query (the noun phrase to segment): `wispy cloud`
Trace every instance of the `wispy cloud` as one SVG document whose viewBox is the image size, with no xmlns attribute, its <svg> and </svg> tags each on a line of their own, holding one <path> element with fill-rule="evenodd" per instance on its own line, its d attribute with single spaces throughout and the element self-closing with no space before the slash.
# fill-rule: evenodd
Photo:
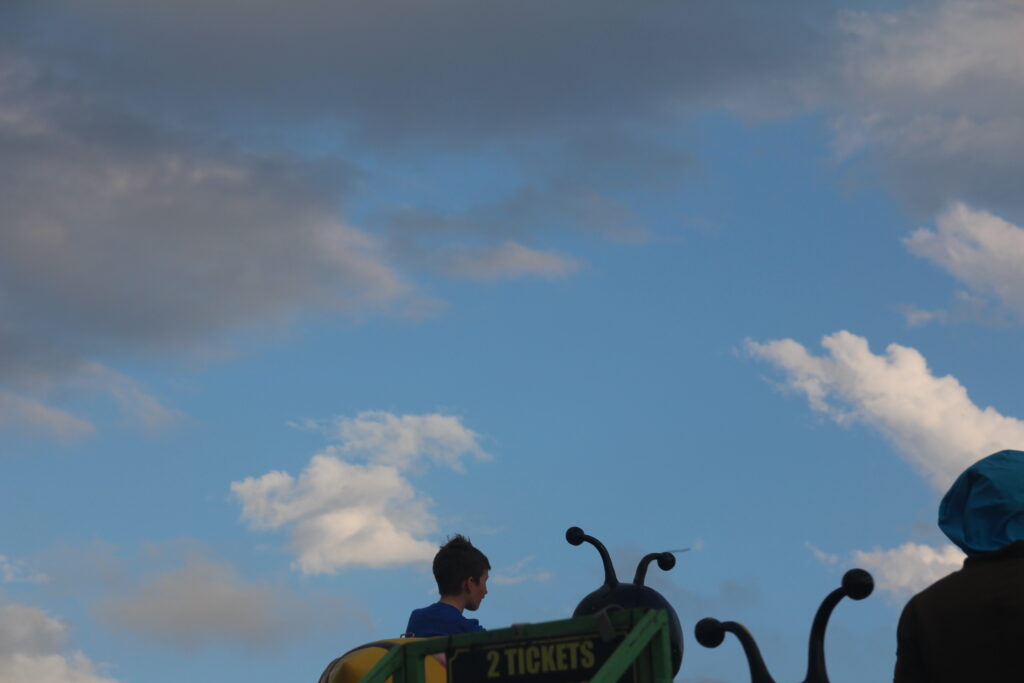
<svg viewBox="0 0 1024 683">
<path fill-rule="evenodd" d="M 93 402 L 97 399 L 106 402 L 112 401 L 126 418 L 126 422 L 153 431 L 171 426 L 181 418 L 181 413 L 164 405 L 162 401 L 147 391 L 135 380 L 108 367 L 95 362 L 85 362 L 52 374 L 44 373 L 23 377 L 20 382 L 11 382 L 19 387 L 17 392 L 0 389 L 0 429 L 11 429 L 33 434 L 66 439 L 94 433 L 96 425 L 85 416 L 73 414 L 52 404 L 51 394 L 58 394 L 65 398 L 86 396 Z"/>
<path fill-rule="evenodd" d="M 156 430 L 171 426 L 180 419 L 181 415 L 178 411 L 167 407 L 155 396 L 143 389 L 137 381 L 119 372 L 95 362 L 90 362 L 85 365 L 71 382 L 84 384 L 88 388 L 100 393 L 109 395 L 132 421 L 147 429 Z"/>
<path fill-rule="evenodd" d="M 464 458 L 486 459 L 488 455 L 479 444 L 477 434 L 463 426 L 460 418 L 441 415 L 395 415 L 377 410 L 329 421 L 327 429 L 340 442 L 315 455 L 297 479 L 285 472 L 277 471 L 231 483 L 231 491 L 242 502 L 242 517 L 257 529 L 289 529 L 296 567 L 306 574 L 332 573 L 340 569 L 360 566 L 379 567 L 431 560 L 438 547 L 423 537 L 436 529 L 430 499 L 418 493 L 403 474 L 403 470 L 418 470 L 421 463 L 441 464 L 458 471 Z M 369 463 L 348 462 L 344 459 L 365 460 Z"/>
<path fill-rule="evenodd" d="M 963 203 L 956 203 L 939 215 L 934 229 L 920 228 L 904 239 L 904 244 L 912 253 L 927 259 L 945 270 L 978 295 L 994 297 L 1024 319 L 1024 249 L 1024 229 L 986 211 L 974 209 Z"/>
<path fill-rule="evenodd" d="M 785 385 L 806 396 L 811 408 L 842 424 L 862 422 L 882 433 L 894 446 L 898 454 L 907 461 L 938 490 L 945 490 L 962 470 L 985 455 L 1006 448 L 1019 448 L 1024 442 L 1024 421 L 1000 414 L 994 407 L 980 408 L 971 401 L 965 388 L 953 375 L 935 376 L 922 355 L 915 349 L 891 343 L 882 356 L 872 353 L 865 338 L 841 330 L 821 340 L 827 354 L 817 357 L 792 338 L 761 343 L 748 341 L 745 347 L 752 355 L 770 361 L 786 373 Z"/>
<path fill-rule="evenodd" d="M 514 242 L 506 242 L 496 247 L 455 247 L 441 255 L 441 270 L 452 275 L 480 280 L 496 280 L 500 279 L 532 276 L 547 279 L 553 279 L 567 275 L 579 269 L 579 264 L 575 261 L 554 253 L 529 248 Z"/>
<path fill-rule="evenodd" d="M 1008 315 L 1009 309 L 987 296 L 977 295 L 964 290 L 958 290 L 953 294 L 951 303 L 945 308 L 926 310 L 913 305 L 903 305 L 896 308 L 902 313 L 909 328 L 919 327 L 933 322 L 947 324 L 971 323 L 994 327 L 1006 327 L 1012 324 Z"/>
<path fill-rule="evenodd" d="M 828 566 L 844 565 L 861 567 L 871 572 L 878 589 L 887 593 L 894 600 L 899 601 L 925 588 L 938 580 L 962 567 L 965 556 L 961 550 L 952 544 L 945 544 L 939 547 L 907 542 L 897 547 L 890 549 L 875 548 L 869 551 L 857 550 L 844 557 L 822 551 L 810 544 L 808 546 L 819 561 Z"/>
<path fill-rule="evenodd" d="M 824 564 L 832 566 L 840 564 L 841 559 L 839 555 L 832 553 L 825 552 L 809 542 L 805 544 L 818 560 Z"/>
<path fill-rule="evenodd" d="M 937 580 L 962 567 L 965 556 L 959 548 L 949 544 L 938 547 L 907 542 L 896 548 L 884 550 L 877 548 L 870 551 L 855 551 L 852 555 L 853 563 L 873 572 L 879 589 L 888 592 L 895 597 L 903 597 L 921 590 Z"/>
<path fill-rule="evenodd" d="M 96 430 L 93 424 L 69 413 L 29 398 L 0 390 L 0 428 L 11 428 L 30 433 L 40 433 L 61 438 L 70 438 L 91 434 Z"/>
<path fill-rule="evenodd" d="M 33 570 L 27 567 L 24 562 L 10 559 L 0 553 L 0 583 L 14 583 L 18 582 L 37 583 L 47 582 L 48 578 L 45 574 Z"/>
</svg>

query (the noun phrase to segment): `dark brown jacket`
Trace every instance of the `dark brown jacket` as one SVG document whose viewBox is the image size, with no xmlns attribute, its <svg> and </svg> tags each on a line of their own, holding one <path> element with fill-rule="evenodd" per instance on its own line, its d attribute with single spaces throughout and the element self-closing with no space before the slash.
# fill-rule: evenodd
<svg viewBox="0 0 1024 683">
<path fill-rule="evenodd" d="M 1024 681 L 1024 541 L 1018 541 L 999 551 L 967 557 L 963 568 L 940 580 L 911 599 L 902 612 L 897 631 L 898 644 L 894 683 L 1003 683 Z"/>
</svg>

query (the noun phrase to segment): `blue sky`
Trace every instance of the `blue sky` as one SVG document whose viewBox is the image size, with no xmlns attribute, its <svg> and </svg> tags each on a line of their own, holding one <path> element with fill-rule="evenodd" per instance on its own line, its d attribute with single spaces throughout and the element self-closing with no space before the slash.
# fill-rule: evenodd
<svg viewBox="0 0 1024 683">
<path fill-rule="evenodd" d="M 409 611 L 434 599 L 428 558 L 449 533 L 468 534 L 493 563 L 491 591 L 477 615 L 487 627 L 562 618 L 602 580 L 597 553 L 565 543 L 564 529 L 575 524 L 606 542 L 624 578 L 646 552 L 692 546 L 669 574 L 652 569 L 649 580 L 675 604 L 687 638 L 680 682 L 747 681 L 746 665 L 735 641 L 707 651 L 692 639 L 693 624 L 706 615 L 743 622 L 753 631 L 777 680 L 801 678 L 812 612 L 850 566 L 871 570 L 879 588 L 868 600 L 838 606 L 827 643 L 832 681 L 886 680 L 894 663 L 896 617 L 907 597 L 962 562 L 934 525 L 937 501 L 958 471 L 995 450 L 1024 447 L 1024 401 L 1016 390 L 1024 310 L 1024 212 L 1017 181 L 1024 152 L 1024 8 L 1011 0 L 869 3 L 654 2 L 319 2 L 11 2 L 0 8 L 0 509 L 0 682 L 25 681 L 313 680 L 332 658 L 361 642 L 401 633 Z"/>
</svg>

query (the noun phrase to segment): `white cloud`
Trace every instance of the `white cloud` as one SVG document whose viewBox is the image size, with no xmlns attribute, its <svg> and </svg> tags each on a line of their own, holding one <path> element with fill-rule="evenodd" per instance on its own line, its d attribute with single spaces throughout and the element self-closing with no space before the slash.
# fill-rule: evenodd
<svg viewBox="0 0 1024 683">
<path fill-rule="evenodd" d="M 460 458 L 469 455 L 488 457 L 478 444 L 476 434 L 462 426 L 459 418 L 440 415 L 398 416 L 381 412 L 364 412 L 353 418 L 340 418 L 333 423 L 335 434 L 342 442 L 314 456 L 297 479 L 285 472 L 273 471 L 257 478 L 251 477 L 231 484 L 232 493 L 242 502 L 242 517 L 257 529 L 289 528 L 296 567 L 306 574 L 333 573 L 339 569 L 358 566 L 379 567 L 431 560 L 438 547 L 421 537 L 437 528 L 428 498 L 417 493 L 401 471 L 424 459 L 460 470 Z M 370 459 L 369 465 L 343 461 L 344 455 Z"/>
<path fill-rule="evenodd" d="M 495 247 L 480 247 L 476 248 L 462 247 L 452 248 L 442 262 L 442 269 L 450 274 L 480 280 L 493 280 L 529 276 L 552 279 L 564 276 L 576 271 L 580 267 L 577 262 L 554 253 L 532 249 L 515 242 L 509 241 Z"/>
<path fill-rule="evenodd" d="M 965 389 L 953 376 L 936 377 L 928 367 L 925 359 L 917 350 L 891 343 L 883 356 L 872 354 L 865 339 L 842 330 L 821 340 L 828 355 L 814 356 L 802 345 L 790 339 L 746 344 L 750 354 L 769 360 L 787 372 L 786 385 L 806 395 L 811 407 L 840 423 L 864 422 L 884 434 L 908 462 L 938 490 L 945 490 L 960 472 L 979 458 L 1004 448 L 1018 448 L 1024 441 L 1024 421 L 1001 415 L 993 407 L 980 408 L 971 401 Z M 867 569 L 873 574 L 878 588 L 898 599 L 917 592 L 963 565 L 964 553 L 951 544 L 936 547 L 908 542 L 894 549 L 856 550 L 847 559 L 807 544 L 818 560 L 829 567 L 844 562 Z"/>
<path fill-rule="evenodd" d="M 824 337 L 822 344 L 828 355 L 815 356 L 792 338 L 761 343 L 748 341 L 746 347 L 751 354 L 770 361 L 785 371 L 787 386 L 806 395 L 812 409 L 825 414 L 840 423 L 863 422 L 876 429 L 892 442 L 901 456 L 909 462 L 938 490 L 945 490 L 961 471 L 981 457 L 1005 448 L 1020 448 L 1024 442 L 1024 422 L 1001 414 L 992 407 L 980 408 L 971 401 L 965 388 L 951 375 L 936 377 L 928 367 L 925 358 L 915 349 L 894 344 L 888 345 L 885 355 L 875 355 L 870 350 L 866 339 L 843 331 Z"/>
<path fill-rule="evenodd" d="M 134 379 L 96 362 L 85 362 L 72 369 L 64 369 L 58 376 L 42 374 L 17 382 L 20 392 L 0 390 L 0 428 L 17 429 L 24 432 L 66 438 L 90 434 L 96 431 L 94 424 L 82 416 L 76 415 L 49 404 L 50 394 L 57 393 L 63 396 L 83 396 L 112 400 L 128 418 L 130 422 L 152 431 L 172 425 L 180 418 L 180 413 L 163 405 L 159 399 L 147 392 Z"/>
<path fill-rule="evenodd" d="M 827 565 L 837 565 L 842 559 L 836 554 L 826 552 L 820 549 L 808 542 L 806 545 L 820 562 Z"/>
<path fill-rule="evenodd" d="M 365 613 L 335 598 L 313 600 L 266 581 L 247 581 L 229 564 L 201 557 L 190 557 L 182 566 L 147 579 L 101 604 L 99 614 L 106 623 L 130 635 L 185 650 L 226 643 L 255 647 L 275 646 L 333 622 L 354 617 L 367 620 Z"/>
<path fill-rule="evenodd" d="M 180 417 L 177 411 L 167 408 L 153 395 L 144 391 L 134 379 L 98 363 L 87 363 L 80 372 L 82 381 L 96 390 L 112 397 L 123 411 L 139 424 L 148 429 L 158 429 L 170 426 Z"/>
<path fill-rule="evenodd" d="M 919 591 L 952 572 L 961 568 L 965 557 L 964 553 L 954 545 L 948 544 L 938 547 L 907 542 L 896 548 L 885 550 L 877 548 L 871 551 L 855 551 L 852 555 L 853 564 L 872 572 L 879 590 L 885 591 L 897 598 L 906 596 Z"/>
<path fill-rule="evenodd" d="M 459 417 L 440 414 L 412 415 L 396 415 L 382 411 L 362 411 L 355 418 L 341 417 L 334 420 L 330 434 L 342 443 L 332 448 L 337 452 L 362 456 L 375 463 L 404 468 L 423 458 L 461 471 L 461 459 L 471 455 L 480 460 L 489 459 L 488 455 L 478 444 L 479 435 L 464 426 Z"/>
<path fill-rule="evenodd" d="M 0 683 L 115 683 L 114 679 L 101 675 L 94 664 L 81 652 L 62 654 L 67 627 L 62 621 L 48 615 L 38 608 L 16 604 L 0 605 Z"/>
<path fill-rule="evenodd" d="M 231 483 L 231 490 L 243 503 L 242 516 L 258 529 L 291 528 L 291 548 L 296 557 L 294 564 L 304 573 L 332 573 L 338 569 L 356 566 L 380 567 L 432 559 L 437 546 L 416 537 L 435 529 L 434 518 L 428 512 L 429 501 L 419 497 L 395 467 L 349 464 L 335 457 L 323 454 L 314 456 L 297 481 L 285 472 L 271 472 L 259 477 Z"/>
<path fill-rule="evenodd" d="M 920 228 L 905 239 L 904 243 L 911 252 L 929 260 L 946 270 L 965 285 L 978 293 L 996 297 L 1024 318 L 1024 229 L 988 212 L 974 209 L 962 203 L 957 203 L 939 216 L 934 230 Z"/>
</svg>

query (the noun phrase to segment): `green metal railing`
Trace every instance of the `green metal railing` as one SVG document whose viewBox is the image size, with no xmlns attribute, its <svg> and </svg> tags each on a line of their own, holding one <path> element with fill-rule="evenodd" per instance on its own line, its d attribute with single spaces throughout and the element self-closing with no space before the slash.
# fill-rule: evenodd
<svg viewBox="0 0 1024 683">
<path fill-rule="evenodd" d="M 544 623 L 520 625 L 491 631 L 416 641 L 391 649 L 362 679 L 361 683 L 384 683 L 390 676 L 394 683 L 425 683 L 424 658 L 436 654 L 446 654 L 449 683 L 480 683 L 513 679 L 518 683 L 547 683 L 588 681 L 592 683 L 615 683 L 620 680 L 638 683 L 669 683 L 672 679 L 668 618 L 665 610 L 610 610 L 597 615 Z"/>
</svg>

